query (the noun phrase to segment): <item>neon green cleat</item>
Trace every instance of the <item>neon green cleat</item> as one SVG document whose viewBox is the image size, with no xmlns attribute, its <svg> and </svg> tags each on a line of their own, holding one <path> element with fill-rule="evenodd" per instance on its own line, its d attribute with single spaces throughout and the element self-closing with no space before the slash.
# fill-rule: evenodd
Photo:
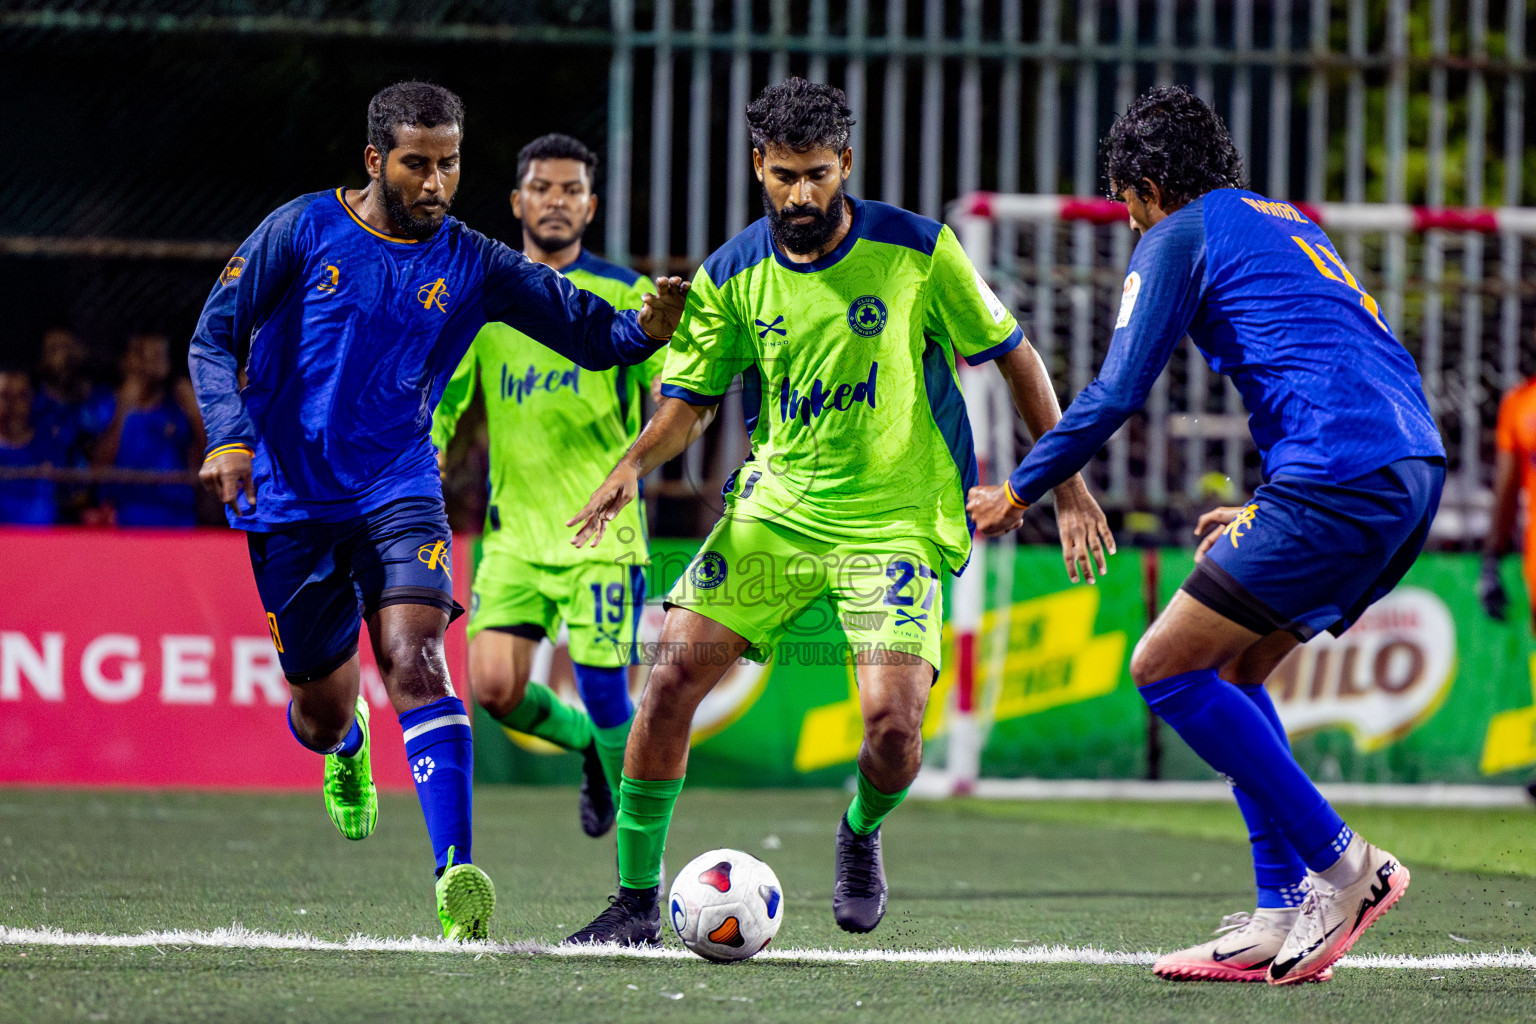
<svg viewBox="0 0 1536 1024">
<path fill-rule="evenodd" d="M 455 848 L 450 846 L 447 868 L 436 883 L 436 903 L 444 938 L 457 941 L 484 940 L 488 937 L 488 922 L 494 910 L 496 901 L 493 883 L 481 869 L 472 864 L 453 864 Z"/>
<path fill-rule="evenodd" d="M 369 727 L 369 708 L 364 698 L 358 697 L 356 714 L 363 734 L 363 744 L 355 756 L 326 755 L 323 794 L 328 815 L 344 837 L 354 840 L 364 839 L 375 829 L 378 815 L 378 796 L 371 772 Z"/>
</svg>

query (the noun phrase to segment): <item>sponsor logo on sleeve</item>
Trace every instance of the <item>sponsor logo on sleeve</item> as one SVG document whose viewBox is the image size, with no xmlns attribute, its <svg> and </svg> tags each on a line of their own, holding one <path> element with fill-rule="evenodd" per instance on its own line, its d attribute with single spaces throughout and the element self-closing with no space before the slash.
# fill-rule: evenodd
<svg viewBox="0 0 1536 1024">
<path fill-rule="evenodd" d="M 242 275 L 246 262 L 244 257 L 235 256 L 230 259 L 220 274 L 219 281 L 221 285 L 230 285 Z"/>
<path fill-rule="evenodd" d="M 973 267 L 973 272 L 977 290 L 988 312 L 996 324 L 1001 324 L 1008 313 L 1004 306 L 992 290 L 978 270 Z"/>
<path fill-rule="evenodd" d="M 1139 272 L 1132 271 L 1127 277 L 1124 283 L 1121 303 L 1115 325 L 1115 329 L 1126 327 L 1129 323 L 1137 301 L 1142 282 Z"/>
</svg>

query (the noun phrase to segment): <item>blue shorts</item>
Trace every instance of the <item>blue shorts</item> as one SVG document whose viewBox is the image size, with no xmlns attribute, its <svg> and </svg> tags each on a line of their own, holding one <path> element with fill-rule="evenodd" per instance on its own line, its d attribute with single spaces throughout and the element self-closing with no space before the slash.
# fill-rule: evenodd
<svg viewBox="0 0 1536 1024">
<path fill-rule="evenodd" d="M 434 605 L 448 612 L 451 621 L 464 611 L 453 599 L 451 579 L 451 533 L 441 499 L 409 497 L 340 523 L 312 523 L 272 532 L 248 532 L 248 544 L 256 583 L 283 670 L 292 683 L 302 683 L 322 678 L 350 659 L 357 649 L 361 622 L 380 608 L 403 603 Z"/>
<path fill-rule="evenodd" d="M 1259 487 L 1250 503 L 1199 563 L 1180 589 L 1225 617 L 1261 635 L 1285 630 L 1304 642 L 1325 629 L 1338 636 L 1366 609 L 1394 588 L 1421 552 L 1438 508 L 1446 466 L 1440 459 L 1406 458 L 1340 484 L 1282 475 Z"/>
</svg>

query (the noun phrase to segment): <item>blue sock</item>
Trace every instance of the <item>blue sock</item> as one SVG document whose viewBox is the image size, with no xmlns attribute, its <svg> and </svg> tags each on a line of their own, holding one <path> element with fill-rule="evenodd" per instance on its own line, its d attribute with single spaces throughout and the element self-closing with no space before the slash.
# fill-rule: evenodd
<svg viewBox="0 0 1536 1024">
<path fill-rule="evenodd" d="M 300 737 L 293 720 L 293 702 L 290 700 L 285 719 L 295 740 L 307 749 L 325 755 L 335 754 L 345 757 L 355 756 L 363 744 L 363 734 L 360 722 L 354 717 L 349 731 L 340 743 L 330 748 L 319 748 L 311 746 Z"/>
<path fill-rule="evenodd" d="M 449 696 L 400 715 L 406 751 L 439 873 L 448 866 L 449 847 L 454 847 L 454 864 L 471 863 L 473 746 L 470 720 L 460 699 Z"/>
<path fill-rule="evenodd" d="M 1221 681 L 1214 670 L 1202 670 L 1169 677 L 1139 688 L 1144 700 L 1208 765 L 1229 778 L 1264 812 L 1311 870 L 1321 871 L 1336 863 L 1352 833 L 1303 772 L 1262 711 L 1234 685 Z"/>
<path fill-rule="evenodd" d="M 578 692 L 594 725 L 600 728 L 612 728 L 628 722 L 634 713 L 628 689 L 628 673 L 626 667 L 602 668 L 576 663 L 574 668 Z"/>
<path fill-rule="evenodd" d="M 1250 796 L 1234 783 L 1233 793 L 1249 831 L 1257 889 L 1257 907 L 1262 908 L 1282 908 L 1299 906 L 1303 898 L 1301 883 L 1306 876 L 1306 865 L 1272 820 Z M 1279 741 L 1289 750 L 1288 738 L 1273 703 L 1264 686 L 1237 686 L 1262 713 L 1271 725 Z"/>
</svg>

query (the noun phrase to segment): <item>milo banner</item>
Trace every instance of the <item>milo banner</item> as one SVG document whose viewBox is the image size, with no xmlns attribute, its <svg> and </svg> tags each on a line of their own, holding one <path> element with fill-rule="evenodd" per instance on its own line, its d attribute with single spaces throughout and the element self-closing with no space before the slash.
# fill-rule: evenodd
<svg viewBox="0 0 1536 1024">
<path fill-rule="evenodd" d="M 1476 555 L 1425 554 L 1398 588 L 1341 637 L 1322 636 L 1298 649 L 1269 682 L 1301 763 L 1321 781 L 1452 783 L 1523 781 L 1536 766 L 1536 650 L 1516 565 L 1508 565 L 1509 623 L 1490 622 L 1475 601 Z M 1056 548 L 1022 548 L 1006 557 L 994 546 L 986 558 L 987 609 L 977 643 L 976 706 L 984 738 L 983 775 L 1049 778 L 1144 778 L 1147 773 L 1147 713 L 1126 673 L 1130 654 L 1149 617 L 1143 587 L 1146 552 L 1125 550 L 1111 560 L 1109 573 L 1097 586 L 1069 585 Z M 700 785 L 817 786 L 841 784 L 851 773 L 862 733 L 854 674 L 830 606 L 814 606 L 768 665 L 736 663 L 696 714 L 688 778 Z M 484 781 L 572 781 L 578 762 L 525 736 L 508 737 L 482 714 L 477 723 L 477 772 Z M 656 641 L 663 616 L 658 599 L 689 564 L 692 543 L 656 541 L 642 640 Z M 925 723 L 929 760 L 940 763 L 956 677 L 953 640 L 946 628 L 944 661 Z M 1164 726 L 1159 776 L 1174 779 L 1212 778 L 1210 771 Z M 1193 564 L 1190 551 L 1153 552 L 1161 604 L 1168 601 Z M 576 701 L 568 663 L 558 651 L 548 677 L 566 699 Z"/>
</svg>

